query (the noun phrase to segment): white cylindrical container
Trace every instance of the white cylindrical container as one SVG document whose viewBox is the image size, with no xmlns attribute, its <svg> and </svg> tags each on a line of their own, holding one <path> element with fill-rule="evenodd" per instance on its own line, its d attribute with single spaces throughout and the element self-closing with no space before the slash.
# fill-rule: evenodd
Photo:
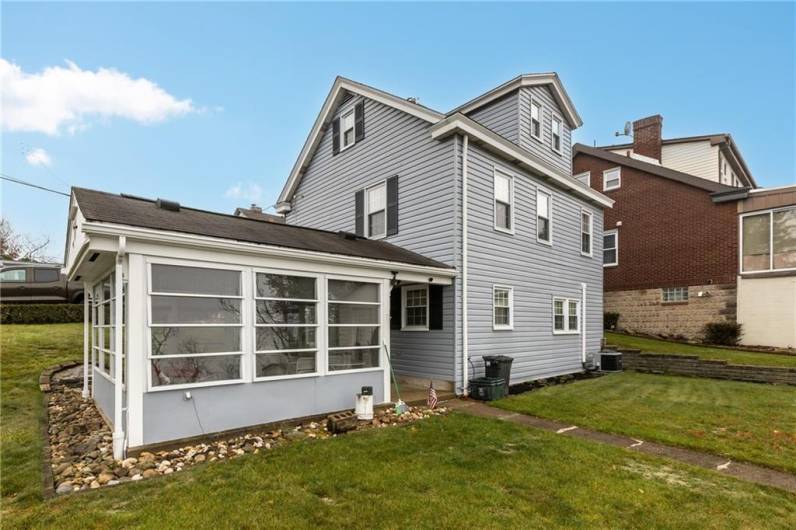
<svg viewBox="0 0 796 530">
<path fill-rule="evenodd" d="M 373 412 L 373 396 L 369 395 L 357 394 L 355 402 L 355 412 L 359 420 L 372 420 L 374 415 Z"/>
</svg>

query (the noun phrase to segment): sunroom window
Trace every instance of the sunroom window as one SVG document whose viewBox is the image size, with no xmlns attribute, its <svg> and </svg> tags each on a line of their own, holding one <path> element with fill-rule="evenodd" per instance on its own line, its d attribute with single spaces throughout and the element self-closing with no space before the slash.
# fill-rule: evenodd
<svg viewBox="0 0 796 530">
<path fill-rule="evenodd" d="M 150 357 L 151 383 L 153 387 L 241 380 L 241 361 L 242 305 L 241 272 L 232 270 L 156 264 L 152 264 L 150 292 Z"/>
<path fill-rule="evenodd" d="M 376 283 L 330 279 L 327 284 L 328 310 L 328 371 L 339 371 L 371 368 L 380 366 L 381 338 L 381 328 L 380 323 L 381 307 L 380 284 Z"/>
<path fill-rule="evenodd" d="M 317 309 L 317 279 L 312 277 L 265 273 L 257 273 L 255 291 L 255 341 L 256 345 L 255 378 L 317 373 L 317 332 L 318 328 Z"/>
<path fill-rule="evenodd" d="M 116 331 L 115 324 L 116 315 L 115 310 L 116 305 L 115 288 L 115 273 L 111 273 L 103 279 L 95 284 L 91 291 L 91 314 L 92 332 L 91 343 L 94 365 L 110 379 L 115 380 L 115 362 L 116 348 L 115 335 Z M 124 312 L 124 302 L 125 290 L 123 285 L 123 293 L 122 308 Z M 124 326 L 125 315 L 123 314 L 122 326 Z M 124 359 L 124 350 L 121 355 Z M 122 343 L 124 349 L 124 339 Z"/>
</svg>

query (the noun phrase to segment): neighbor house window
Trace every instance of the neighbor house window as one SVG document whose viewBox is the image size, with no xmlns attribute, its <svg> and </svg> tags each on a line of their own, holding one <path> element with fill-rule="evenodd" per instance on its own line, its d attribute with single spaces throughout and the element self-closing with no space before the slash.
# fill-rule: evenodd
<svg viewBox="0 0 796 530">
<path fill-rule="evenodd" d="M 587 172 L 580 173 L 574 176 L 575 179 L 587 186 L 590 186 L 590 171 L 585 171 Z"/>
<path fill-rule="evenodd" d="M 513 328 L 513 289 L 509 287 L 495 286 L 493 288 L 493 329 L 498 330 L 508 330 Z"/>
<path fill-rule="evenodd" d="M 115 363 L 116 349 L 115 336 L 116 332 L 115 323 L 116 314 L 115 309 L 116 305 L 115 288 L 116 274 L 113 272 L 95 284 L 91 291 L 91 307 L 92 335 L 91 339 L 94 364 L 102 373 L 112 380 L 115 380 Z M 122 324 L 124 326 L 124 316 Z M 124 352 L 120 352 L 123 356 Z"/>
<path fill-rule="evenodd" d="M 617 167 L 612 169 L 606 170 L 603 173 L 603 191 L 608 191 L 620 188 L 621 186 L 621 168 Z"/>
<path fill-rule="evenodd" d="M 580 301 L 575 299 L 560 298 L 556 297 L 553 300 L 553 316 L 554 334 L 580 333 Z"/>
<path fill-rule="evenodd" d="M 535 101 L 531 101 L 531 136 L 536 139 L 542 141 L 542 107 Z"/>
<path fill-rule="evenodd" d="M 328 370 L 333 371 L 340 371 L 373 368 L 380 366 L 381 339 L 380 324 L 381 307 L 380 284 L 356 281 L 329 279 L 328 284 Z"/>
<path fill-rule="evenodd" d="M 406 286 L 402 288 L 403 313 L 402 330 L 428 330 L 428 285 L 421 285 L 419 286 Z"/>
<path fill-rule="evenodd" d="M 501 173 L 495 170 L 494 175 L 494 218 L 495 228 L 502 231 L 513 232 L 513 177 Z"/>
<path fill-rule="evenodd" d="M 662 302 L 687 302 L 689 297 L 688 292 L 688 287 L 672 287 L 668 288 L 662 288 Z"/>
<path fill-rule="evenodd" d="M 553 115 L 551 123 L 551 136 L 552 148 L 555 152 L 560 153 L 562 152 L 562 131 L 563 123 L 561 119 Z"/>
<path fill-rule="evenodd" d="M 618 234 L 617 230 L 604 231 L 603 240 L 603 266 L 613 266 L 618 265 Z"/>
<path fill-rule="evenodd" d="M 255 278 L 255 378 L 287 376 L 317 373 L 317 338 L 319 322 L 317 316 L 317 279 L 313 277 L 257 272 Z"/>
<path fill-rule="evenodd" d="M 592 213 L 585 211 L 581 211 L 581 253 L 590 257 L 592 254 L 592 244 L 593 222 L 593 217 Z"/>
<path fill-rule="evenodd" d="M 536 198 L 537 200 L 537 240 L 546 243 L 551 243 L 551 195 L 545 191 L 537 190 Z"/>
<path fill-rule="evenodd" d="M 354 109 L 352 109 L 340 118 L 341 139 L 341 145 L 340 150 L 343 150 L 355 143 L 355 118 Z"/>
<path fill-rule="evenodd" d="M 366 205 L 368 229 L 368 237 L 373 238 L 384 237 L 386 234 L 386 183 L 382 183 L 366 190 Z"/>
<path fill-rule="evenodd" d="M 150 313 L 150 371 L 152 387 L 171 387 L 177 385 L 207 384 L 241 380 L 242 335 L 242 303 L 241 272 L 234 270 L 162 264 L 152 264 L 149 291 Z"/>
<path fill-rule="evenodd" d="M 742 272 L 755 272 L 779 270 L 796 270 L 796 206 L 782 209 L 774 210 L 742 216 Z"/>
</svg>

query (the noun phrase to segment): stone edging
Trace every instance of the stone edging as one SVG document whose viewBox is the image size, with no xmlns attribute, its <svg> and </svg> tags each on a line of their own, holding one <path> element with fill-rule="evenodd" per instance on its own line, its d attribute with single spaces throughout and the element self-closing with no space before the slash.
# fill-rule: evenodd
<svg viewBox="0 0 796 530">
<path fill-rule="evenodd" d="M 796 368 L 730 364 L 725 360 L 702 359 L 694 355 L 664 354 L 640 352 L 636 350 L 624 349 L 618 349 L 623 355 L 623 367 L 628 370 L 651 373 L 680 375 L 749 382 L 796 385 Z"/>
<path fill-rule="evenodd" d="M 81 362 L 72 360 L 49 367 L 43 370 L 39 378 L 39 386 L 40 390 L 43 394 L 42 403 L 44 414 L 41 421 L 42 447 L 42 490 L 44 499 L 50 499 L 55 497 L 54 477 L 52 472 L 49 433 L 50 421 L 49 423 L 48 395 L 51 390 L 52 377 L 56 372 L 82 364 Z"/>
<path fill-rule="evenodd" d="M 51 390 L 51 385 L 52 377 L 56 372 L 82 364 L 82 362 L 72 360 L 74 361 L 69 361 L 53 366 L 43 370 L 39 378 L 39 387 L 42 392 L 46 393 Z"/>
</svg>

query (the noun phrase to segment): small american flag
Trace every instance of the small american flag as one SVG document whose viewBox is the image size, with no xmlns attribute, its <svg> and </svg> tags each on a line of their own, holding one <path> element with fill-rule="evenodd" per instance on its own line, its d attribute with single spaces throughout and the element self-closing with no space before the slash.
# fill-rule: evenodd
<svg viewBox="0 0 796 530">
<path fill-rule="evenodd" d="M 431 382 L 428 391 L 427 402 L 427 406 L 432 409 L 436 407 L 438 403 L 438 399 L 437 394 L 433 386 L 433 382 Z"/>
</svg>

